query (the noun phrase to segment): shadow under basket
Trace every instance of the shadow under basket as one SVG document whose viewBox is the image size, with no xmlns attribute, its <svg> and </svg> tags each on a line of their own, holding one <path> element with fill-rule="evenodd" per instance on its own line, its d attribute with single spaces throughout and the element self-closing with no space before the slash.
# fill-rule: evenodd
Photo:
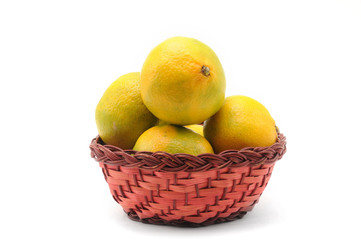
<svg viewBox="0 0 361 240">
<path fill-rule="evenodd" d="M 105 145 L 99 136 L 93 139 L 90 144 L 91 156 L 99 163 L 114 200 L 120 204 L 130 219 L 145 223 L 192 227 L 204 226 L 217 223 L 226 222 L 241 218 L 249 211 L 251 211 L 259 199 L 269 180 L 276 161 L 280 159 L 286 151 L 286 137 L 278 132 L 278 138 L 276 143 L 268 147 L 249 147 L 238 150 L 229 150 L 216 154 L 203 154 L 196 156 L 185 154 L 171 154 L 164 152 L 142 152 L 131 150 L 124 150 L 111 145 Z"/>
</svg>

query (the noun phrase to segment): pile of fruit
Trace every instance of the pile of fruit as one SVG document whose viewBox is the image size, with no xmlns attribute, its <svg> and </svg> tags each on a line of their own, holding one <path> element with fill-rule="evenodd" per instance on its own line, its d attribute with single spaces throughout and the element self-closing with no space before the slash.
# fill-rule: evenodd
<svg viewBox="0 0 361 240">
<path fill-rule="evenodd" d="M 275 143 L 277 139 L 277 134 L 275 122 L 266 108 L 259 102 L 249 97 L 243 96 L 233 96 L 225 97 L 226 82 L 224 73 L 221 63 L 212 49 L 203 43 L 195 39 L 183 37 L 173 37 L 156 46 L 149 54 L 144 63 L 140 73 L 129 73 L 120 77 L 110 85 L 101 98 L 96 108 L 96 122 L 99 135 L 105 144 L 113 145 L 123 149 L 133 149 L 137 151 L 164 151 L 172 154 L 181 153 L 196 155 L 207 153 L 219 153 L 223 151 L 232 149 L 237 150 L 247 147 L 260 147 L 269 146 Z"/>
</svg>

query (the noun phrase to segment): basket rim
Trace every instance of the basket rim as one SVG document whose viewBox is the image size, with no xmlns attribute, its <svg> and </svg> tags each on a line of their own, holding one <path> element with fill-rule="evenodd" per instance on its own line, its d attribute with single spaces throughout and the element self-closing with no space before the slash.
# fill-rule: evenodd
<svg viewBox="0 0 361 240">
<path fill-rule="evenodd" d="M 267 147 L 246 147 L 239 150 L 226 150 L 219 153 L 209 153 L 201 154 L 196 156 L 188 154 L 180 153 L 172 154 L 160 151 L 156 152 L 135 151 L 130 149 L 124 150 L 118 147 L 112 145 L 104 144 L 99 135 L 92 139 L 89 147 L 91 151 L 91 156 L 96 161 L 105 165 L 152 170 L 171 172 L 185 171 L 187 172 L 204 171 L 212 169 L 219 169 L 227 167 L 248 167 L 257 166 L 263 164 L 272 164 L 283 157 L 286 151 L 286 138 L 283 134 L 279 132 L 277 127 L 277 133 L 278 137 L 276 142 L 272 145 Z"/>
</svg>

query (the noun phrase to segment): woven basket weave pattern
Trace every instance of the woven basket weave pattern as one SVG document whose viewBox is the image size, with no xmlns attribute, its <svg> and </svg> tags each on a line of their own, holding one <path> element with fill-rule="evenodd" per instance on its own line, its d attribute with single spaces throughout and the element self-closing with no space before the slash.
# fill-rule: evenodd
<svg viewBox="0 0 361 240">
<path fill-rule="evenodd" d="M 279 134 L 278 142 L 269 147 L 245 148 L 239 151 L 232 150 L 223 152 L 219 154 L 203 154 L 196 156 L 185 154 L 171 154 L 163 152 L 152 153 L 148 152 L 138 152 L 130 150 L 123 150 L 110 145 L 104 145 L 99 137 L 93 139 L 90 146 L 92 155 L 99 163 L 114 199 L 119 203 L 131 219 L 149 223 L 194 226 L 208 225 L 214 223 L 234 220 L 241 217 L 247 212 L 251 210 L 258 201 L 270 178 L 276 160 L 280 159 L 287 149 L 284 135 Z"/>
</svg>

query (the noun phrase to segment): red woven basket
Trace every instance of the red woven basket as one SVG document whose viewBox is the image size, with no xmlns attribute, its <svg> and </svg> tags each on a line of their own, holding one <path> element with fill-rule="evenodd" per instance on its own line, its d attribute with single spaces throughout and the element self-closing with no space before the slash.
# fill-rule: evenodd
<svg viewBox="0 0 361 240">
<path fill-rule="evenodd" d="M 164 152 L 139 152 L 131 150 L 123 150 L 117 147 L 104 144 L 99 136 L 93 139 L 90 144 L 91 156 L 99 163 L 109 187 L 114 200 L 120 204 L 130 219 L 147 223 L 195 227 L 230 221 L 243 217 L 247 212 L 251 210 L 258 201 L 270 178 L 275 162 L 281 158 L 286 151 L 286 140 L 283 134 L 278 133 L 278 141 L 270 147 L 250 147 L 239 150 L 230 150 L 217 154 L 203 154 L 196 156 L 185 154 L 171 154 Z"/>
</svg>

